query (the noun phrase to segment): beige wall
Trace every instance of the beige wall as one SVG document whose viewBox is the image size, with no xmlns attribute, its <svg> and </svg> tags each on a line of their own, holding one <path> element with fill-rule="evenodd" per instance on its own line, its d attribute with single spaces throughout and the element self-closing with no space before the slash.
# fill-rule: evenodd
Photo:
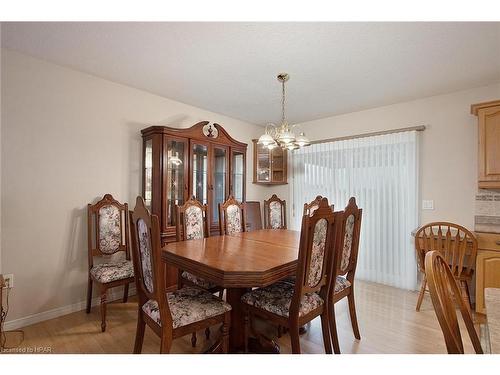
<svg viewBox="0 0 500 375">
<path fill-rule="evenodd" d="M 420 189 L 421 199 L 434 200 L 434 210 L 421 211 L 421 223 L 437 220 L 443 220 L 461 223 L 469 228 L 473 228 L 475 194 L 477 190 L 477 118 L 470 114 L 470 104 L 500 98 L 500 83 L 488 86 L 383 107 L 312 121 L 302 124 L 307 136 L 314 140 L 353 135 L 370 132 L 420 125 L 424 125 L 428 128 L 420 134 Z M 282 189 L 284 196 L 289 197 L 288 189 Z"/>
<path fill-rule="evenodd" d="M 1 146 L 1 177 L 3 272 L 14 274 L 15 285 L 10 300 L 8 321 L 77 303 L 85 299 L 87 275 L 86 204 L 107 192 L 111 193 L 119 200 L 133 203 L 140 192 L 141 144 L 140 129 L 152 124 L 188 127 L 201 120 L 217 121 L 237 140 L 248 143 L 248 175 L 247 200 L 262 200 L 264 189 L 251 184 L 252 160 L 251 139 L 259 136 L 263 128 L 221 115 L 190 106 L 7 50 L 2 50 L 2 112 L 3 134 Z"/>
</svg>

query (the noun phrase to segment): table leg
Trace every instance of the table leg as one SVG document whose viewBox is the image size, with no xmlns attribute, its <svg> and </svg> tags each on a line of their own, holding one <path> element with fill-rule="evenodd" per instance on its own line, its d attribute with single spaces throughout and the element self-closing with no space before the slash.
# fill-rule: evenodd
<svg viewBox="0 0 500 375">
<path fill-rule="evenodd" d="M 231 315 L 231 326 L 229 336 L 229 350 L 231 353 L 240 352 L 244 350 L 244 322 L 243 311 L 241 305 L 241 296 L 248 290 L 245 288 L 227 288 L 226 291 L 226 296 L 227 302 L 232 306 Z"/>
</svg>

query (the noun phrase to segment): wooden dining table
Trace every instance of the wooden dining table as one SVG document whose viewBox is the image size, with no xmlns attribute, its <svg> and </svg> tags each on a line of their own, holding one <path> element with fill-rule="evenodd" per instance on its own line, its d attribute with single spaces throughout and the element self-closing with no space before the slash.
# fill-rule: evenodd
<svg viewBox="0 0 500 375">
<path fill-rule="evenodd" d="M 265 230 L 237 233 L 230 236 L 216 236 L 198 240 L 183 241 L 167 244 L 162 250 L 162 260 L 178 268 L 192 273 L 216 284 L 226 289 L 226 300 L 232 306 L 231 317 L 231 327 L 229 335 L 230 347 L 230 352 L 241 352 L 244 348 L 244 318 L 241 303 L 241 296 L 254 287 L 265 287 L 282 279 L 295 274 L 297 265 L 300 236 L 300 232 L 289 230 Z"/>
</svg>

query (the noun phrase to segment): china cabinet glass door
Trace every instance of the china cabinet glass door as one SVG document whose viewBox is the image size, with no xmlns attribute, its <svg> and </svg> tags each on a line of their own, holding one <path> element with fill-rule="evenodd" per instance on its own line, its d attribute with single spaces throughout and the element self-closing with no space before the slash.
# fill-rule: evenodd
<svg viewBox="0 0 500 375">
<path fill-rule="evenodd" d="M 271 163 L 270 152 L 268 148 L 262 145 L 257 144 L 257 155 L 256 165 L 257 163 L 256 176 L 257 182 L 269 182 L 271 177 Z"/>
<path fill-rule="evenodd" d="M 245 175 L 245 152 L 244 151 L 232 151 L 231 168 L 231 193 L 235 199 L 242 203 L 244 195 Z"/>
<path fill-rule="evenodd" d="M 191 147 L 191 157 L 192 181 L 191 194 L 199 201 L 203 204 L 208 204 L 208 169 L 209 165 L 208 152 L 209 147 L 205 144 L 199 144 L 193 143 Z"/>
<path fill-rule="evenodd" d="M 166 157 L 163 162 L 166 163 L 166 181 L 164 185 L 166 189 L 166 226 L 176 226 L 176 205 L 184 205 L 187 192 L 187 174 L 186 176 L 187 165 L 186 154 L 187 144 L 187 140 L 167 138 L 166 141 Z"/>
<path fill-rule="evenodd" d="M 224 202 L 228 196 L 227 191 L 228 190 L 227 183 L 229 166 L 228 165 L 228 149 L 222 146 L 213 146 L 213 152 L 212 171 L 213 171 L 210 189 L 212 190 L 212 216 L 211 214 L 213 224 L 217 224 L 219 219 L 218 204 Z"/>
<path fill-rule="evenodd" d="M 152 184 L 153 150 L 153 139 L 147 139 L 144 143 L 144 187 L 143 186 L 145 204 L 148 209 L 151 209 L 152 193 Z"/>
</svg>

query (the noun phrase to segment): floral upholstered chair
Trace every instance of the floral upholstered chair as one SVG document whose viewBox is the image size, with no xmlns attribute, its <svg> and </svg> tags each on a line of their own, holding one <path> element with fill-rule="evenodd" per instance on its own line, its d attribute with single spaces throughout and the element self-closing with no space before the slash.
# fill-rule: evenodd
<svg viewBox="0 0 500 375">
<path fill-rule="evenodd" d="M 127 302 L 129 285 L 134 281 L 133 265 L 130 257 L 127 214 L 129 205 L 120 203 L 113 198 L 111 194 L 106 194 L 100 201 L 93 205 L 88 203 L 88 256 L 89 266 L 88 279 L 87 302 L 86 312 L 90 313 L 91 307 L 93 283 L 99 286 L 101 298 L 100 304 L 101 316 L 101 329 L 104 333 L 106 327 L 106 309 L 107 289 L 123 285 L 124 289 L 123 303 Z M 109 259 L 119 252 L 124 252 L 124 259 L 113 261 Z M 108 258 L 102 263 L 94 264 L 94 257 Z"/>
<path fill-rule="evenodd" d="M 186 286 L 167 294 L 164 280 L 166 279 L 166 269 L 161 261 L 160 228 L 158 216 L 150 214 L 145 205 L 142 197 L 138 197 L 134 211 L 130 213 L 131 241 L 131 246 L 134 264 L 136 288 L 138 297 L 138 321 L 134 349 L 134 353 L 141 353 L 146 323 L 161 339 L 160 353 L 169 353 L 174 339 L 214 325 L 222 324 L 222 335 L 217 344 L 211 349 L 227 354 L 229 342 L 230 314 L 231 306 L 204 289 L 196 287 Z"/>
<path fill-rule="evenodd" d="M 320 195 L 318 195 L 314 200 L 309 203 L 304 203 L 304 206 L 303 215 L 306 215 L 311 216 L 314 212 L 319 206 L 319 203 L 323 197 Z"/>
<path fill-rule="evenodd" d="M 335 212 L 335 218 L 339 230 L 335 246 L 337 250 L 336 253 L 339 258 L 336 262 L 336 267 L 335 276 L 330 287 L 330 295 L 328 299 L 329 318 L 334 352 L 339 354 L 340 350 L 337 333 L 336 325 L 334 304 L 347 296 L 348 301 L 350 317 L 354 335 L 356 339 L 360 340 L 360 335 L 357 320 L 354 295 L 354 279 L 358 256 L 360 234 L 362 214 L 362 209 L 358 208 L 355 198 L 351 197 L 344 211 Z"/>
<path fill-rule="evenodd" d="M 233 235 L 234 233 L 245 232 L 245 226 L 244 205 L 240 203 L 234 198 L 231 195 L 223 204 L 219 204 L 219 217 L 220 235 Z"/>
<path fill-rule="evenodd" d="M 207 221 L 207 206 L 202 204 L 192 196 L 184 205 L 176 207 L 176 237 L 177 241 L 202 239 L 208 237 L 209 233 Z M 223 289 L 215 284 L 189 272 L 185 271 L 179 271 L 178 287 L 187 285 L 200 287 L 212 293 L 218 292 L 221 297 Z M 192 347 L 196 346 L 196 333 L 192 333 Z M 205 332 L 206 338 L 209 339 L 210 335 L 210 330 L 208 327 Z"/>
<path fill-rule="evenodd" d="M 292 351 L 295 355 L 300 352 L 299 328 L 320 315 L 321 321 L 325 352 L 332 353 L 329 329 L 327 305 L 328 289 L 332 275 L 333 263 L 336 258 L 334 254 L 334 245 L 336 230 L 335 217 L 325 197 L 319 203 L 318 207 L 311 216 L 303 216 L 296 279 L 303 281 L 293 283 L 281 281 L 264 288 L 258 288 L 243 295 L 241 299 L 245 315 L 245 342 L 247 342 L 249 326 L 249 317 L 258 316 L 275 324 L 288 329 L 291 337 Z"/>
<path fill-rule="evenodd" d="M 269 200 L 264 200 L 264 209 L 265 229 L 287 229 L 286 220 L 286 204 L 285 200 L 279 199 L 275 193 Z"/>
</svg>

